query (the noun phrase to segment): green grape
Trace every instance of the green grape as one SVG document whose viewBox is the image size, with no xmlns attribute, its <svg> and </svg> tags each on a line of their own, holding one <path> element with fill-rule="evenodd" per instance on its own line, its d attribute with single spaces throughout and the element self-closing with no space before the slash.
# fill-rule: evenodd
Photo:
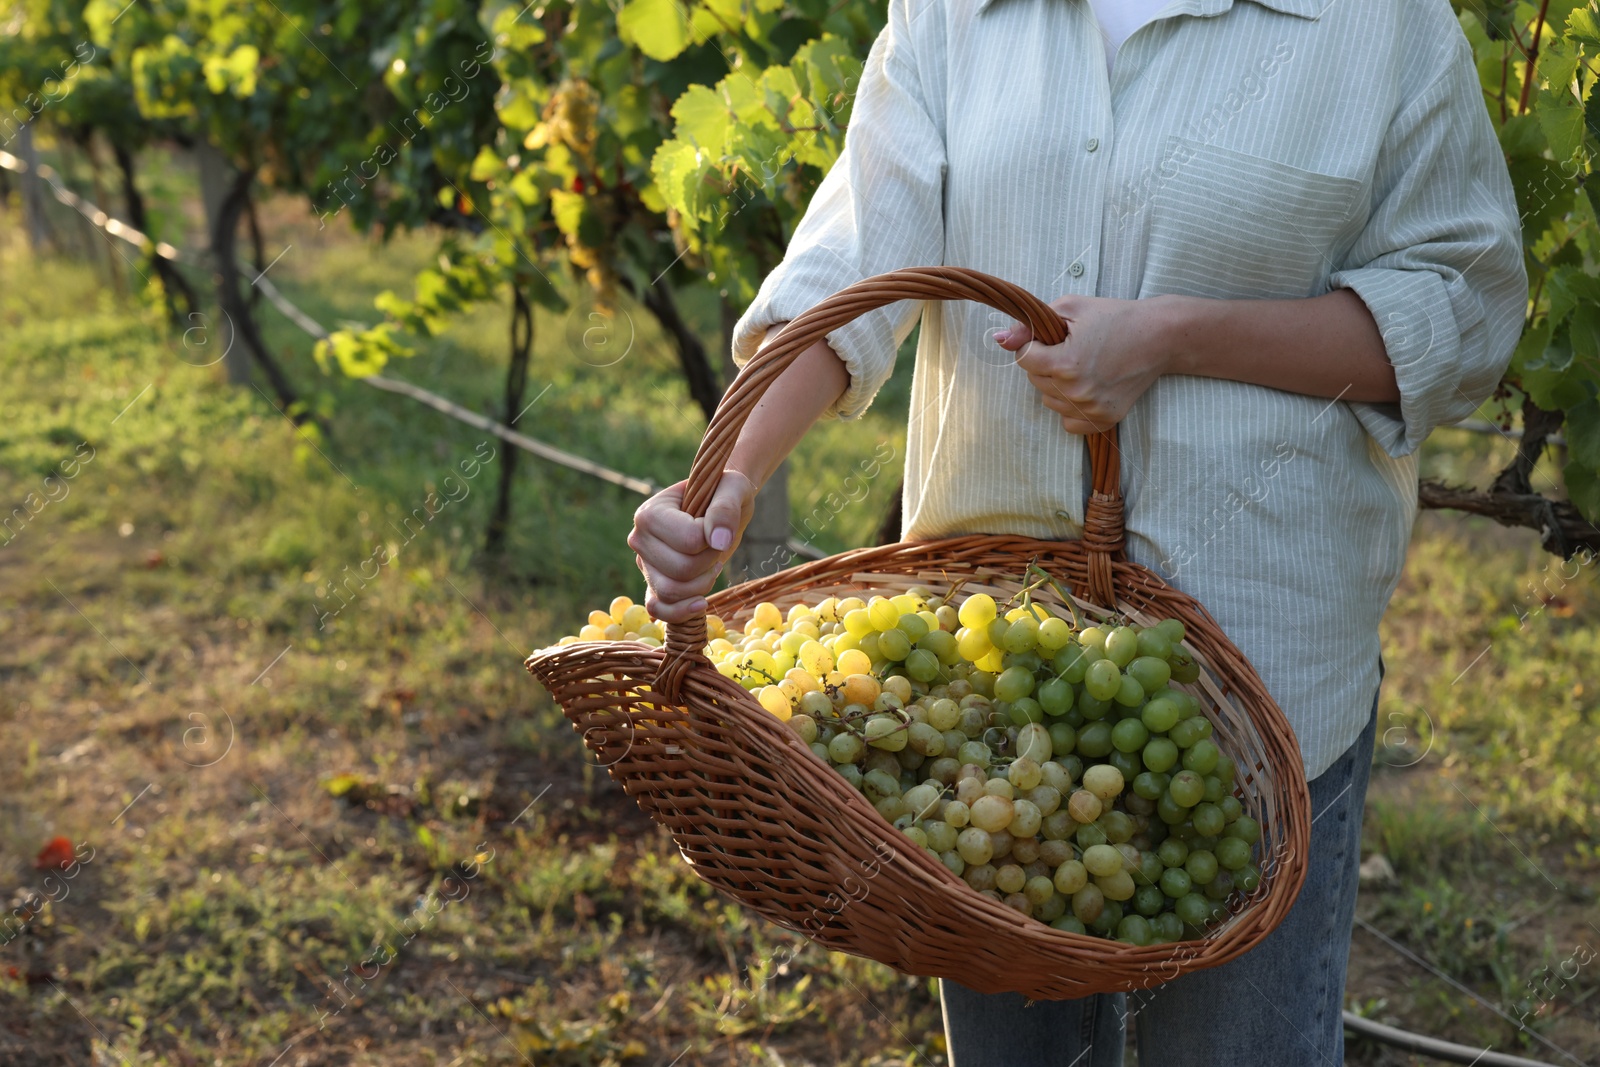
<svg viewBox="0 0 1600 1067">
<path fill-rule="evenodd" d="M 1021 653 L 1033 650 L 1036 646 L 1039 628 L 1037 620 L 1030 615 L 1025 615 L 1010 624 L 999 646 L 1008 652 Z"/>
<path fill-rule="evenodd" d="M 1056 761 L 1063 769 L 1067 773 L 1069 782 L 1080 781 L 1085 769 L 1083 761 L 1079 756 L 1072 752 L 1066 752 L 1055 757 Z M 1061 753 L 1061 749 L 1056 749 L 1056 753 Z M 1064 793 L 1069 790 L 1063 789 Z"/>
<path fill-rule="evenodd" d="M 898 662 L 904 660 L 911 650 L 911 643 L 903 631 L 897 628 L 893 628 L 887 631 L 879 633 L 877 643 L 879 655 L 888 660 Z"/>
<path fill-rule="evenodd" d="M 1110 753 L 1113 749 L 1111 725 L 1103 721 L 1097 721 L 1086 724 L 1078 733 L 1076 750 L 1079 755 L 1092 759 L 1099 759 Z"/>
<path fill-rule="evenodd" d="M 1103 935 L 1110 935 L 1116 928 L 1123 917 L 1124 912 L 1120 902 L 1106 898 L 1100 915 L 1090 924 L 1090 928 Z"/>
<path fill-rule="evenodd" d="M 1260 841 L 1261 831 L 1260 824 L 1254 819 L 1247 815 L 1243 815 L 1228 825 L 1223 836 L 1236 838 L 1252 845 Z"/>
<path fill-rule="evenodd" d="M 1115 844 L 1129 841 L 1133 835 L 1135 828 L 1132 818 L 1124 812 L 1112 809 L 1103 813 L 1096 823 L 1104 834 L 1108 842 Z"/>
<path fill-rule="evenodd" d="M 862 789 L 866 796 L 875 803 L 885 797 L 898 797 L 901 792 L 901 784 L 897 777 L 883 770 L 870 770 L 863 776 Z"/>
<path fill-rule="evenodd" d="M 1236 837 L 1223 837 L 1213 850 L 1217 861 L 1224 870 L 1242 870 L 1250 864 L 1250 846 Z"/>
<path fill-rule="evenodd" d="M 1130 709 L 1135 709 L 1135 713 L 1144 703 L 1146 699 L 1146 691 L 1132 675 L 1124 674 L 1121 678 L 1118 689 L 1113 698 L 1116 703 Z"/>
<path fill-rule="evenodd" d="M 1048 730 L 1051 739 L 1053 752 L 1070 752 L 1074 749 L 1077 739 L 1077 733 L 1072 726 L 1065 722 L 1057 721 L 1049 725 Z"/>
<path fill-rule="evenodd" d="M 1154 939 L 1160 942 L 1170 942 L 1180 940 L 1183 934 L 1183 922 L 1173 913 L 1168 911 L 1155 916 L 1151 922 Z"/>
<path fill-rule="evenodd" d="M 1204 780 L 1194 771 L 1185 769 L 1174 775 L 1168 789 L 1168 793 L 1175 803 L 1190 809 L 1204 798 Z"/>
<path fill-rule="evenodd" d="M 1084 680 L 1084 691 L 1098 700 L 1110 702 L 1120 693 L 1122 682 L 1121 673 L 1117 665 L 1111 659 L 1104 659 L 1091 664 L 1086 672 Z"/>
<path fill-rule="evenodd" d="M 1073 685 L 1080 685 L 1084 680 L 1087 668 L 1092 661 L 1086 656 L 1085 651 L 1081 646 L 1069 644 L 1054 656 L 1051 662 L 1051 670 L 1063 680 Z"/>
<path fill-rule="evenodd" d="M 1200 849 L 1191 851 L 1185 862 L 1184 869 L 1195 884 L 1204 885 L 1210 882 L 1217 875 L 1218 865 L 1215 855 L 1207 850 Z"/>
<path fill-rule="evenodd" d="M 1121 871 L 1123 867 L 1123 858 L 1120 852 L 1110 844 L 1096 844 L 1084 850 L 1081 863 L 1092 876 L 1103 877 Z"/>
<path fill-rule="evenodd" d="M 910 641 L 914 643 L 930 632 L 929 623 L 919 615 L 914 613 L 903 613 L 898 620 L 896 626 L 906 637 Z"/>
<path fill-rule="evenodd" d="M 835 766 L 835 770 L 851 787 L 861 790 L 863 783 L 863 773 L 860 768 L 851 762 Z M 832 758 L 830 741 L 830 759 Z"/>
<path fill-rule="evenodd" d="M 1156 851 L 1145 851 L 1140 854 L 1139 866 L 1135 876 L 1135 882 L 1144 887 L 1155 887 L 1166 868 Z"/>
<path fill-rule="evenodd" d="M 1220 835 L 1226 827 L 1226 820 L 1220 807 L 1213 803 L 1203 802 L 1194 808 L 1191 816 L 1195 829 L 1199 834 L 1213 836 Z"/>
<path fill-rule="evenodd" d="M 1095 648 L 1103 650 L 1109 630 L 1100 626 L 1090 626 L 1081 631 L 1078 636 L 1078 644 L 1084 648 Z"/>
<path fill-rule="evenodd" d="M 1108 634 L 1105 641 L 1106 654 L 1119 668 L 1126 667 L 1137 655 L 1138 634 L 1130 627 L 1120 625 Z"/>
<path fill-rule="evenodd" d="M 1175 900 L 1181 898 L 1192 890 L 1192 879 L 1188 872 L 1182 867 L 1171 867 L 1164 872 L 1159 881 L 1159 886 L 1164 895 Z"/>
<path fill-rule="evenodd" d="M 1138 634 L 1137 643 L 1138 657 L 1152 657 L 1165 661 L 1172 651 L 1172 643 L 1159 625 L 1144 630 Z"/>
<path fill-rule="evenodd" d="M 1179 751 L 1177 747 L 1168 737 L 1154 737 L 1149 740 L 1142 751 L 1142 761 L 1147 769 L 1157 772 L 1168 772 L 1178 761 Z"/>
<path fill-rule="evenodd" d="M 964 743 L 959 747 L 956 757 L 963 765 L 972 764 L 985 768 L 991 764 L 992 754 L 989 746 L 981 741 L 971 740 Z"/>
<path fill-rule="evenodd" d="M 1157 885 L 1146 885 L 1138 888 L 1133 899 L 1134 910 L 1140 915 L 1147 917 L 1153 917 L 1161 912 L 1165 908 L 1167 897 Z"/>
<path fill-rule="evenodd" d="M 1053 655 L 1071 643 L 1074 635 L 1070 626 L 1062 618 L 1052 617 L 1040 623 L 1038 638 L 1038 647 L 1043 654 Z"/>
<path fill-rule="evenodd" d="M 1231 823 L 1239 818 L 1243 813 L 1242 803 L 1237 797 L 1229 795 L 1222 798 L 1219 805 L 1224 815 L 1226 822 Z"/>
<path fill-rule="evenodd" d="M 1181 867 L 1188 857 L 1189 847 L 1179 839 L 1170 837 L 1159 845 L 1155 853 L 1164 866 L 1170 868 Z"/>
<path fill-rule="evenodd" d="M 1071 895 L 1071 905 L 1074 916 L 1082 923 L 1094 924 L 1103 914 L 1106 903 L 1102 892 L 1098 886 L 1088 884 Z"/>
<path fill-rule="evenodd" d="M 1231 791 L 1235 785 L 1237 768 L 1235 762 L 1226 755 L 1219 755 L 1216 766 L 1213 772 L 1221 782 L 1225 791 Z"/>
<path fill-rule="evenodd" d="M 1173 680 L 1181 684 L 1191 684 L 1197 681 L 1201 673 L 1199 665 L 1187 651 L 1182 649 L 1176 649 L 1168 661 L 1171 666 Z"/>
<path fill-rule="evenodd" d="M 1166 789 L 1168 780 L 1166 775 L 1147 770 L 1135 776 L 1132 783 L 1132 789 L 1134 793 L 1145 800 L 1156 801 L 1162 796 Z"/>
<path fill-rule="evenodd" d="M 1057 893 L 1053 893 L 1046 901 L 1036 907 L 1034 917 L 1040 921 L 1053 925 L 1062 918 L 1066 910 L 1067 902 L 1066 898 Z"/>
<path fill-rule="evenodd" d="M 1206 722 L 1201 716 L 1190 716 L 1179 722 L 1168 731 L 1168 737 L 1182 749 L 1187 749 L 1203 739 L 1202 724 Z"/>
<path fill-rule="evenodd" d="M 864 737 L 869 745 L 888 752 L 898 752 L 906 748 L 908 740 L 908 734 L 905 723 L 892 715 L 873 715 L 867 721 L 863 730 Z"/>
<path fill-rule="evenodd" d="M 869 657 L 875 665 L 885 659 L 879 647 L 881 635 L 878 631 L 872 631 L 858 641 L 857 648 Z"/>
<path fill-rule="evenodd" d="M 1111 739 L 1114 747 L 1123 753 L 1131 753 L 1143 748 L 1149 739 L 1149 731 L 1139 718 L 1130 718 L 1119 721 L 1112 729 Z"/>
<path fill-rule="evenodd" d="M 1148 919 L 1139 914 L 1125 915 L 1119 922 L 1116 928 L 1116 940 L 1140 946 L 1149 945 L 1153 936 L 1151 926 Z"/>
<path fill-rule="evenodd" d="M 1073 838 L 1081 851 L 1098 844 L 1109 844 L 1108 840 L 1104 830 L 1098 823 L 1088 823 L 1078 827 Z"/>
<path fill-rule="evenodd" d="M 1232 894 L 1235 887 L 1232 872 L 1221 868 L 1210 882 L 1206 883 L 1202 891 L 1207 898 L 1213 901 L 1226 901 Z"/>
<path fill-rule="evenodd" d="M 1252 865 L 1248 865 L 1239 870 L 1234 876 L 1235 885 L 1238 890 L 1246 894 L 1254 892 L 1260 882 L 1260 872 L 1258 868 Z"/>
<path fill-rule="evenodd" d="M 1088 884 L 1088 872 L 1083 863 L 1075 859 L 1071 859 L 1060 864 L 1055 872 L 1053 884 L 1055 889 L 1064 895 L 1070 897 Z"/>
<path fill-rule="evenodd" d="M 1173 618 L 1168 618 L 1157 623 L 1153 629 L 1163 634 L 1168 640 L 1170 645 L 1175 648 L 1186 638 L 1185 624 L 1180 620 Z"/>
<path fill-rule="evenodd" d="M 1014 701 L 1032 693 L 1034 689 L 1034 678 L 1032 673 L 1021 667 L 1011 667 L 1004 670 L 996 679 L 994 684 L 995 700 Z"/>
<path fill-rule="evenodd" d="M 1076 695 L 1071 684 L 1060 678 L 1053 678 L 1040 685 L 1034 695 L 1045 714 L 1056 717 L 1066 714 L 1071 708 Z"/>
<path fill-rule="evenodd" d="M 1035 875 L 1027 879 L 1022 891 L 1033 906 L 1037 908 L 1046 904 L 1055 894 L 1055 888 L 1051 878 L 1041 875 Z"/>
<path fill-rule="evenodd" d="M 1209 740 L 1202 739 L 1195 742 L 1184 754 L 1182 760 L 1184 768 L 1202 776 L 1209 775 L 1215 768 L 1220 753 L 1215 743 Z"/>
<path fill-rule="evenodd" d="M 1032 675 L 1043 668 L 1043 661 L 1036 651 L 1026 651 L 1021 653 L 1004 653 L 1003 658 L 1003 667 L 1009 668 L 1015 666 L 1024 668 Z"/>
<path fill-rule="evenodd" d="M 1126 753 L 1113 749 L 1106 757 L 1106 761 L 1112 766 L 1116 767 L 1123 775 L 1125 780 L 1130 781 L 1144 770 L 1138 753 Z"/>
<path fill-rule="evenodd" d="M 957 639 L 952 633 L 942 630 L 932 630 L 914 643 L 918 648 L 931 652 L 946 666 L 953 666 L 959 661 L 960 656 Z"/>
<path fill-rule="evenodd" d="M 1023 697 L 1011 703 L 1008 713 L 1010 720 L 1015 725 L 1020 726 L 1030 723 L 1037 723 L 1042 722 L 1045 716 L 1043 711 L 1038 702 L 1030 697 Z"/>
<path fill-rule="evenodd" d="M 1050 924 L 1053 928 L 1078 935 L 1084 935 L 1087 931 L 1083 923 L 1074 916 L 1064 914 Z"/>
<path fill-rule="evenodd" d="M 1154 694 L 1164 689 L 1171 677 L 1171 670 L 1164 658 L 1142 655 L 1134 659 L 1127 667 L 1125 673 L 1135 679 L 1145 691 Z"/>
<path fill-rule="evenodd" d="M 990 833 L 970 826 L 958 832 L 956 849 L 963 861 L 971 866 L 985 865 L 993 855 L 993 842 Z"/>
<path fill-rule="evenodd" d="M 909 652 L 905 660 L 907 676 L 922 682 L 932 682 L 941 673 L 941 664 L 937 655 L 930 651 L 918 648 Z"/>
<path fill-rule="evenodd" d="M 1208 803 L 1219 804 L 1225 795 L 1221 780 L 1214 775 L 1205 775 L 1204 780 L 1204 798 Z"/>
<path fill-rule="evenodd" d="M 1079 692 L 1076 704 L 1076 709 L 1086 721 L 1093 721 L 1105 718 L 1113 705 L 1110 700 L 1102 700 L 1093 696 L 1086 687 Z"/>
<path fill-rule="evenodd" d="M 852 733 L 839 733 L 827 744 L 829 759 L 838 764 L 852 764 L 859 759 L 864 748 L 864 744 L 858 736 Z"/>
<path fill-rule="evenodd" d="M 1140 718 L 1152 733 L 1161 734 L 1170 730 L 1180 721 L 1181 711 L 1179 703 L 1163 693 L 1154 697 L 1141 709 Z"/>
<path fill-rule="evenodd" d="M 1164 823 L 1170 826 L 1175 826 L 1184 822 L 1188 819 L 1189 808 L 1176 803 L 1171 795 L 1170 784 L 1157 801 L 1157 816 Z"/>
<path fill-rule="evenodd" d="M 1173 909 L 1174 913 L 1183 923 L 1196 928 L 1203 927 L 1211 915 L 1211 902 L 1199 893 L 1192 891 L 1177 899 Z"/>
</svg>

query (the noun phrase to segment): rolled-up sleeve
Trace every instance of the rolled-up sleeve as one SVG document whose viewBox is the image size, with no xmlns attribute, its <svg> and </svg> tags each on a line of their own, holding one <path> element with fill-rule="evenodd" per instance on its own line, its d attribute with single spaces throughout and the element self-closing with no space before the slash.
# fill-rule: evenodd
<svg viewBox="0 0 1600 1067">
<path fill-rule="evenodd" d="M 731 355 L 741 367 L 755 354 L 770 326 L 796 317 L 835 292 L 872 275 L 904 267 L 942 264 L 944 247 L 943 196 L 946 153 L 940 124 L 930 112 L 925 74 L 919 67 L 907 0 L 891 0 L 888 23 L 873 44 L 863 70 L 841 155 L 819 186 L 790 241 L 782 263 L 764 279 L 756 298 L 735 327 Z M 863 315 L 827 335 L 828 342 L 850 371 L 850 387 L 826 414 L 851 419 L 864 412 L 893 369 L 896 350 L 912 329 L 922 305 L 914 302 L 900 302 Z M 924 18 L 929 25 L 914 28 L 926 34 L 938 16 Z"/>
<path fill-rule="evenodd" d="M 1373 180 L 1373 209 L 1363 230 L 1330 280 L 1330 287 L 1354 290 L 1373 314 L 1396 372 L 1401 398 L 1399 404 L 1351 403 L 1350 408 L 1385 452 L 1397 458 L 1413 452 L 1436 426 L 1468 417 L 1492 393 L 1506 369 L 1523 326 L 1528 291 L 1518 211 L 1506 164 L 1481 94 L 1470 49 L 1463 36 L 1451 63 L 1397 113 L 1382 144 Z"/>
</svg>

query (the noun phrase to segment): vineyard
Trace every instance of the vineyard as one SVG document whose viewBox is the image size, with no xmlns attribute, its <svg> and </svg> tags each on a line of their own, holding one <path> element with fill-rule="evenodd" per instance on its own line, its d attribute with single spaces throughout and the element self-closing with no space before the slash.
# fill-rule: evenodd
<svg viewBox="0 0 1600 1067">
<path fill-rule="evenodd" d="M 944 1064 L 937 985 L 807 942 L 710 891 L 598 763 L 521 661 L 564 635 L 660 637 L 641 609 L 590 612 L 645 591 L 625 539 L 643 494 L 682 479 L 732 371 L 726 338 L 843 146 L 854 86 L 886 8 L 779 0 L 380 4 L 18 0 L 0 39 L 0 591 L 0 1064 Z M 1383 632 L 1385 676 L 1346 1009 L 1351 1064 L 1441 1063 L 1360 1030 L 1362 1020 L 1542 1063 L 1600 1063 L 1600 584 L 1600 219 L 1590 178 L 1600 139 L 1600 13 L 1591 1 L 1458 5 L 1522 208 L 1530 287 L 1525 333 L 1499 392 L 1467 424 L 1439 429 L 1422 449 L 1421 518 Z M 900 739 L 886 695 L 938 722 L 910 734 L 920 754 L 989 758 L 955 701 L 861 682 L 833 709 L 816 693 L 791 728 L 955 871 L 1075 929 L 1142 937 L 1207 923 L 1234 882 L 1254 875 L 1249 819 L 1203 790 L 1220 763 L 1189 707 L 1156 694 L 1185 667 L 1168 629 L 1102 635 L 1069 684 L 1146 712 L 1094 730 L 1029 734 L 1044 755 L 934 808 L 872 756 Z M 765 490 L 733 571 L 750 575 L 895 536 L 914 338 L 868 414 L 813 430 Z M 1066 640 L 1019 611 L 982 618 L 993 635 L 958 647 L 956 606 L 926 601 L 810 614 L 923 674 L 1019 650 L 1047 663 Z M 1046 828 L 1056 810 L 1151 817 L 1177 779 L 1218 840 L 1125 872 L 1127 838 L 1080 837 L 1082 864 Z M 1042 666 L 994 685 L 1019 714 L 1065 698 Z M 1112 769 L 1134 751 L 1171 759 L 1160 784 Z M 836 664 L 797 636 L 788 662 L 822 679 Z M 1087 765 L 1082 788 L 1054 780 L 1051 746 Z M 815 724 L 859 702 L 864 738 Z M 809 694 L 754 691 L 783 718 Z"/>
</svg>

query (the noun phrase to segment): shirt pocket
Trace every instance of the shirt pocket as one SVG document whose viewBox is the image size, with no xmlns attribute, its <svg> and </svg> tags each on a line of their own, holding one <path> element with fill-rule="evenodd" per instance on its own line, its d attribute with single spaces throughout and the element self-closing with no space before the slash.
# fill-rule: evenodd
<svg viewBox="0 0 1600 1067">
<path fill-rule="evenodd" d="M 1301 298 L 1320 294 L 1335 267 L 1339 246 L 1353 237 L 1352 214 L 1365 185 L 1357 179 L 1305 170 L 1276 160 L 1186 138 L 1174 138 L 1158 171 L 1158 187 L 1152 199 L 1147 265 L 1140 294 L 1176 293 L 1221 298 Z"/>
</svg>

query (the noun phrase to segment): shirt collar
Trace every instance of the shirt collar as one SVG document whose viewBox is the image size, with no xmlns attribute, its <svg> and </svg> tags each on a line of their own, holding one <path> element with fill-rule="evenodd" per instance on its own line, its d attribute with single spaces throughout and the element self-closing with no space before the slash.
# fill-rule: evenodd
<svg viewBox="0 0 1600 1067">
<path fill-rule="evenodd" d="M 1250 0 L 1259 5 L 1283 13 L 1298 16 L 1315 21 L 1332 0 Z M 1201 17 L 1215 16 L 1233 7 L 1234 0 L 1173 0 L 1163 11 L 1172 14 L 1189 14 Z M 999 0 L 979 0 L 979 12 L 986 10 Z"/>
</svg>

